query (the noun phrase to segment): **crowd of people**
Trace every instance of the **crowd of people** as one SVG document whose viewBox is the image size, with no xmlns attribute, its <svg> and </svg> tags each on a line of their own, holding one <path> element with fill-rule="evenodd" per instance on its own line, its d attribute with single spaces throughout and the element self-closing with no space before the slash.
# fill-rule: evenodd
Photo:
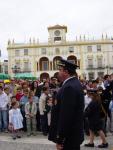
<svg viewBox="0 0 113 150">
<path fill-rule="evenodd" d="M 56 101 L 57 94 L 62 84 L 57 78 L 53 77 L 50 79 L 43 79 L 43 81 L 35 80 L 36 81 L 26 80 L 21 80 L 11 79 L 6 82 L 4 81 L 0 81 L 0 132 L 12 132 L 12 139 L 22 138 L 20 133 L 22 129 L 26 133 L 27 131 L 27 136 L 31 136 L 31 135 L 35 136 L 38 132 L 36 131 L 42 132 L 43 135 L 46 136 L 48 135 L 51 123 L 51 114 L 53 107 L 55 107 L 57 102 Z M 113 74 L 111 75 L 105 75 L 102 79 L 102 77 L 97 78 L 96 80 L 88 81 L 85 79 L 79 79 L 83 89 L 84 93 L 84 104 L 85 102 L 84 111 L 84 131 L 89 137 L 89 143 L 84 144 L 87 147 L 94 147 L 94 136 L 99 135 L 102 141 L 100 148 L 108 147 L 108 144 L 106 140 L 107 132 L 113 133 Z M 71 95 L 68 96 L 71 97 Z"/>
<path fill-rule="evenodd" d="M 51 116 L 51 110 L 54 103 L 55 96 L 57 91 L 59 87 L 57 81 L 57 79 L 53 77 L 51 80 L 45 80 L 45 78 L 42 82 L 38 81 L 18 80 L 12 79 L 10 80 L 0 81 L 0 132 L 12 132 L 13 139 L 20 138 L 19 132 L 22 130 L 26 132 L 27 132 L 27 136 L 36 135 L 37 131 L 41 132 L 45 137 L 48 133 L 50 124 Z"/>
</svg>

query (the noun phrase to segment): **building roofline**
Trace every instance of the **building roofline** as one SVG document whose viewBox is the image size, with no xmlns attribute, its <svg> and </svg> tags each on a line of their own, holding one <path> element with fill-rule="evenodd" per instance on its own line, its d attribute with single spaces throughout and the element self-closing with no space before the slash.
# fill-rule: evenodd
<svg viewBox="0 0 113 150">
<path fill-rule="evenodd" d="M 19 45 L 17 43 L 17 46 L 15 42 L 15 44 L 8 45 L 7 50 L 13 49 L 28 48 L 37 48 L 46 47 L 50 47 L 65 46 L 70 46 L 85 45 L 90 45 L 105 44 L 113 44 L 113 41 L 109 40 L 111 41 L 70 41 L 63 43 L 53 43 L 55 44 L 47 43 L 42 43 L 38 44 L 40 43 L 36 44 L 37 43 L 33 44 L 29 44 Z"/>
</svg>

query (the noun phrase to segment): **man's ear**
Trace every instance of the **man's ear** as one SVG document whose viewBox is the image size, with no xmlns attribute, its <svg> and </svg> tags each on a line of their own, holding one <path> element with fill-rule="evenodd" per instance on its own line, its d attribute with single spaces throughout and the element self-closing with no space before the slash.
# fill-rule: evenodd
<svg viewBox="0 0 113 150">
<path fill-rule="evenodd" d="M 64 70 L 65 73 L 68 74 L 69 74 L 68 70 Z"/>
</svg>

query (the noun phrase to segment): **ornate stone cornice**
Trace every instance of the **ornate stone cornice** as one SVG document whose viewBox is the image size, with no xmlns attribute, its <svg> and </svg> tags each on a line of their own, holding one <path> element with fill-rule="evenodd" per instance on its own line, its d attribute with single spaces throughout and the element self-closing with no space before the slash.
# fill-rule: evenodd
<svg viewBox="0 0 113 150">
<path fill-rule="evenodd" d="M 8 45 L 7 50 L 13 49 L 17 49 L 32 48 L 36 48 L 47 47 L 51 47 L 66 46 L 78 46 L 82 45 L 80 46 L 85 45 L 90 45 L 105 44 L 113 44 L 113 41 L 109 40 L 110 41 L 79 41 L 81 42 L 77 41 L 79 42 L 75 41 L 71 41 L 63 43 L 59 43 L 55 44 L 57 43 L 51 44 L 46 43 L 38 44 L 31 44 L 33 45 L 29 44 L 21 44 L 23 45 L 19 44 L 16 44 Z"/>
</svg>

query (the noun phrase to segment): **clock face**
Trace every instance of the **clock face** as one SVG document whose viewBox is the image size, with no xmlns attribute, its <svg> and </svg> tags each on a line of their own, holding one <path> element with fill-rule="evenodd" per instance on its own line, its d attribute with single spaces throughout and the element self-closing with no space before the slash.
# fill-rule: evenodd
<svg viewBox="0 0 113 150">
<path fill-rule="evenodd" d="M 60 34 L 60 31 L 58 30 L 57 30 L 53 33 L 57 36 L 61 35 Z"/>
</svg>

